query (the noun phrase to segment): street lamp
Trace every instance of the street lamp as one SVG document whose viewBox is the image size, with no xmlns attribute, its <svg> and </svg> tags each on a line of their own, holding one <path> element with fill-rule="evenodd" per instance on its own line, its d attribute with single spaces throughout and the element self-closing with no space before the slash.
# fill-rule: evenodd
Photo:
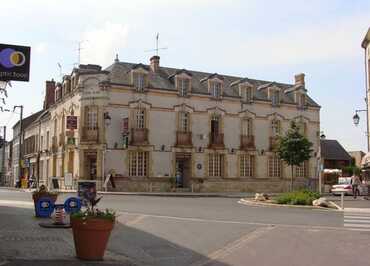
<svg viewBox="0 0 370 266">
<path fill-rule="evenodd" d="M 357 111 L 353 117 L 353 121 L 355 126 L 358 126 L 360 118 L 358 114 L 357 115 Z"/>
<path fill-rule="evenodd" d="M 357 114 L 360 112 L 366 112 L 367 128 L 366 134 L 367 138 L 367 141 L 368 151 L 370 151 L 369 140 L 369 129 L 368 112 L 367 114 L 368 110 L 366 109 L 363 109 L 359 110 L 355 110 L 355 115 L 353 117 L 353 122 L 355 126 L 358 126 L 360 121 L 360 116 Z"/>
</svg>

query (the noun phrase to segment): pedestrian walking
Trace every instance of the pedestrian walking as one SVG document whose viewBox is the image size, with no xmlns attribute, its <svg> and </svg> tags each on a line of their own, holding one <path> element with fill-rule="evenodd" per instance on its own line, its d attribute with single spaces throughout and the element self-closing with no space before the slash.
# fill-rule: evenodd
<svg viewBox="0 0 370 266">
<path fill-rule="evenodd" d="M 355 199 L 357 198 L 357 194 L 359 194 L 359 185 L 361 185 L 361 181 L 359 176 L 355 174 L 351 177 L 352 190 L 353 194 L 353 195 Z"/>
</svg>

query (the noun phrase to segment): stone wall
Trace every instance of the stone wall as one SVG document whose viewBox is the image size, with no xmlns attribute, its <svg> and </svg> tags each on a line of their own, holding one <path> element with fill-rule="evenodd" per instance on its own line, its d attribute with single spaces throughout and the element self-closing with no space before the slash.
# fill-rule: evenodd
<svg viewBox="0 0 370 266">
<path fill-rule="evenodd" d="M 290 179 L 269 179 L 257 180 L 253 179 L 247 180 L 227 180 L 223 179 L 215 181 L 204 180 L 201 184 L 198 180 L 193 181 L 189 187 L 189 191 L 194 192 L 249 192 L 253 193 L 255 192 L 276 193 L 289 191 L 290 183 Z M 115 182 L 116 187 L 114 190 L 109 183 L 108 188 L 109 191 L 136 192 L 171 192 L 171 184 L 166 180 L 152 180 L 148 179 L 142 180 L 137 180 L 123 179 L 125 180 L 116 179 Z M 294 190 L 308 188 L 308 179 L 300 179 L 294 181 Z M 315 184 L 316 182 L 311 179 L 311 188 L 315 189 Z"/>
</svg>

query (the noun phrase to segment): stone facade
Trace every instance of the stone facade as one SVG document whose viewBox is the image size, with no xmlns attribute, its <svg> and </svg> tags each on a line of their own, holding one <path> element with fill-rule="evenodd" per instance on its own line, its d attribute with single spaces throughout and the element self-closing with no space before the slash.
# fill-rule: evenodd
<svg viewBox="0 0 370 266">
<path fill-rule="evenodd" d="M 369 110 L 370 102 L 370 52 L 370 28 L 369 28 L 361 45 L 364 50 L 365 71 L 366 93 L 367 114 L 367 118 L 368 118 L 370 117 L 370 108 Z M 368 152 L 370 152 L 370 146 L 369 148 L 370 138 L 370 134 L 367 134 Z M 368 119 L 367 120 L 367 131 L 369 131 L 370 125 L 370 120 Z"/>
<path fill-rule="evenodd" d="M 161 67 L 159 57 L 154 56 L 149 65 L 124 63 L 116 59 L 113 65 L 104 70 L 95 65 L 82 65 L 55 85 L 49 80 L 46 85 L 47 93 L 44 105 L 44 113 L 26 129 L 25 137 L 36 136 L 35 147 L 40 182 L 50 186 L 50 177 L 58 177 L 62 186 L 67 173 L 72 174 L 75 182 L 81 179 L 95 179 L 100 190 L 108 174 L 112 174 L 114 183 L 108 183 L 108 189 L 127 191 L 172 191 L 175 184 L 183 190 L 204 192 L 229 191 L 267 191 L 276 192 L 286 190 L 289 184 L 290 169 L 276 158 L 274 147 L 276 137 L 287 130 L 291 121 L 296 121 L 301 126 L 302 132 L 313 144 L 314 156 L 295 172 L 297 176 L 296 187 L 304 186 L 308 179 L 316 179 L 317 161 L 315 157 L 319 146 L 320 118 L 320 107 L 308 96 L 303 74 L 296 75 L 293 85 L 223 75 Z M 71 116 L 77 116 L 77 130 L 67 129 L 66 119 Z M 54 92 L 54 100 L 50 96 Z"/>
</svg>

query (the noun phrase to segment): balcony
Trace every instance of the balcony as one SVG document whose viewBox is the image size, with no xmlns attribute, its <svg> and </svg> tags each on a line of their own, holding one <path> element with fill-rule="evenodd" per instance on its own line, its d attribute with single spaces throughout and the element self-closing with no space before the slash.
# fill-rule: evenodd
<svg viewBox="0 0 370 266">
<path fill-rule="evenodd" d="M 209 148 L 218 148 L 223 149 L 224 147 L 224 134 L 216 133 L 210 133 L 209 136 L 209 140 L 210 140 L 209 144 Z"/>
<path fill-rule="evenodd" d="M 148 144 L 148 129 L 144 128 L 132 128 L 131 131 L 131 145 L 143 145 Z"/>
<path fill-rule="evenodd" d="M 59 146 L 63 146 L 65 143 L 65 136 L 62 132 L 60 135 L 59 133 Z"/>
<path fill-rule="evenodd" d="M 252 135 L 241 135 L 240 138 L 240 149 L 243 150 L 255 150 L 255 143 L 254 136 Z"/>
<path fill-rule="evenodd" d="M 98 142 L 99 138 L 99 130 L 98 128 L 92 129 L 87 127 L 83 127 L 82 129 L 81 142 Z"/>
<path fill-rule="evenodd" d="M 176 134 L 176 146 L 187 146 L 191 147 L 192 145 L 192 133 L 190 132 L 185 132 L 177 131 Z"/>
<path fill-rule="evenodd" d="M 272 151 L 276 151 L 278 147 L 279 138 L 275 136 L 274 137 L 270 137 L 269 140 L 269 150 Z"/>
</svg>

